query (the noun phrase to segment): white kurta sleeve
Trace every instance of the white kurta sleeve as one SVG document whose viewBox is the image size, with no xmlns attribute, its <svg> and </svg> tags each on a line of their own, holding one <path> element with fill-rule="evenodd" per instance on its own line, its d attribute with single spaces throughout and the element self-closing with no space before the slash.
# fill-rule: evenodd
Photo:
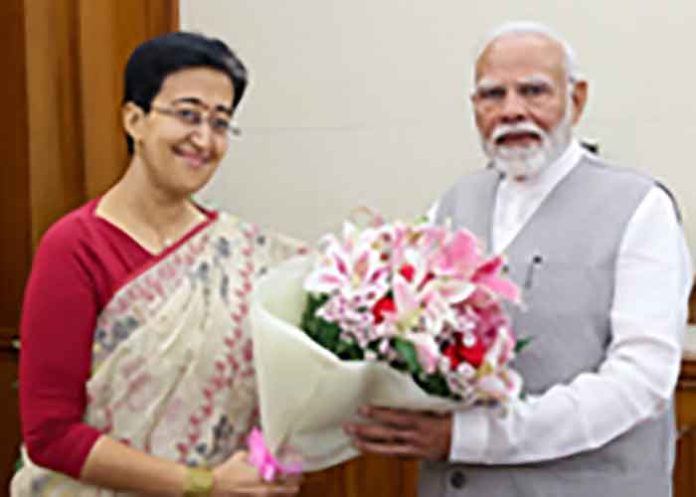
<svg viewBox="0 0 696 497">
<path fill-rule="evenodd" d="M 661 414 L 671 401 L 681 363 L 681 349 L 687 314 L 687 302 L 692 280 L 692 271 L 688 249 L 671 200 L 661 188 L 654 187 L 643 200 L 629 222 L 619 250 L 614 296 L 611 311 L 612 338 L 605 359 L 596 372 L 582 373 L 568 384 L 554 386 L 542 394 L 511 403 L 506 409 L 475 408 L 455 413 L 450 459 L 454 461 L 489 464 L 517 464 L 555 459 L 600 447 L 644 421 Z"/>
</svg>

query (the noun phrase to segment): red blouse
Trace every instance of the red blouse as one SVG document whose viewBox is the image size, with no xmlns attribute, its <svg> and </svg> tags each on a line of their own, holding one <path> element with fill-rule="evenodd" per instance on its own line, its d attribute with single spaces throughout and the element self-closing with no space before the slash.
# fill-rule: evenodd
<svg viewBox="0 0 696 497">
<path fill-rule="evenodd" d="M 23 437 L 30 459 L 36 464 L 77 478 L 92 447 L 102 433 L 83 422 L 86 405 L 86 383 L 90 375 L 92 342 L 98 316 L 114 292 L 139 269 L 169 252 L 156 256 L 147 251 L 128 235 L 107 221 L 94 215 L 98 200 L 95 199 L 60 219 L 44 235 L 36 253 L 25 292 L 21 323 L 20 388 L 20 403 Z M 213 213 L 206 212 L 209 218 L 215 217 Z"/>
</svg>

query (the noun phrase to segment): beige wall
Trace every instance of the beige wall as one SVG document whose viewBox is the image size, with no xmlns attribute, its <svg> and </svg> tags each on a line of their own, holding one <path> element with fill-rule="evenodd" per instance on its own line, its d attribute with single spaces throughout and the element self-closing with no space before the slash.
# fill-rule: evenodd
<svg viewBox="0 0 696 497">
<path fill-rule="evenodd" d="M 363 203 L 382 210 L 387 216 L 416 216 L 461 173 L 481 167 L 483 160 L 468 101 L 474 45 L 490 28 L 507 19 L 534 19 L 548 23 L 566 36 L 578 53 L 582 70 L 590 80 L 590 102 L 577 135 L 598 139 L 605 157 L 646 171 L 662 179 L 674 192 L 681 204 L 691 245 L 696 247 L 696 166 L 692 152 L 696 139 L 696 64 L 691 54 L 696 42 L 696 3 L 692 0 L 590 0 L 574 1 L 542 0 L 515 2 L 508 0 L 181 0 L 182 26 L 223 37 L 237 50 L 252 71 L 252 85 L 238 116 L 245 137 L 232 148 L 223 167 L 202 198 L 242 216 L 309 240 L 337 225 L 353 206 Z"/>
</svg>

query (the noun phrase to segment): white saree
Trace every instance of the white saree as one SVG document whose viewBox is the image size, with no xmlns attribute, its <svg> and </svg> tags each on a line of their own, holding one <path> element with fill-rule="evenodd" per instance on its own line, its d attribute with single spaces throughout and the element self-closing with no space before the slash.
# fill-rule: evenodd
<svg viewBox="0 0 696 497">
<path fill-rule="evenodd" d="M 141 269 L 114 294 L 99 316 L 94 336 L 92 359 L 92 374 L 86 386 L 88 401 L 84 421 L 105 434 L 147 453 L 193 466 L 215 466 L 244 445 L 247 434 L 258 421 L 255 374 L 252 358 L 252 344 L 247 322 L 250 295 L 256 279 L 268 266 L 298 252 L 299 247 L 279 237 L 262 234 L 257 228 L 221 213 L 216 220 L 147 267 Z M 12 497 L 85 497 L 129 495 L 89 485 L 33 464 L 23 452 L 24 464 L 11 482 Z"/>
</svg>

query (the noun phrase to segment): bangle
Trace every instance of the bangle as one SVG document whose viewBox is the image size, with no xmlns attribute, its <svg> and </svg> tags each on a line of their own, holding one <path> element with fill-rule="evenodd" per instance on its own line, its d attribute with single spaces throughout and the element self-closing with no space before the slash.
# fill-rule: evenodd
<svg viewBox="0 0 696 497">
<path fill-rule="evenodd" d="M 194 467 L 187 468 L 184 487 L 183 497 L 209 497 L 211 494 L 213 489 L 214 479 L 212 471 L 206 468 Z"/>
</svg>

